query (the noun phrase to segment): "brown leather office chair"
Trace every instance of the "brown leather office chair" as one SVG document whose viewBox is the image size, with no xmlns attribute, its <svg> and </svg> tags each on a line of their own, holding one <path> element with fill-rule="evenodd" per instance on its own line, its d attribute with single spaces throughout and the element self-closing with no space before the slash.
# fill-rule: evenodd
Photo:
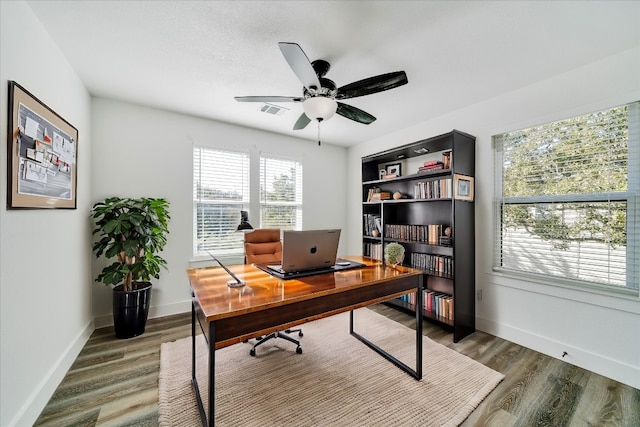
<svg viewBox="0 0 640 427">
<path fill-rule="evenodd" d="M 245 260 L 245 264 L 280 264 L 282 257 L 282 244 L 280 238 L 280 229 L 255 229 L 254 231 L 246 233 L 244 237 Z M 283 332 L 277 331 L 262 337 L 257 337 L 257 341 L 250 351 L 250 356 L 255 356 L 256 347 L 271 339 L 278 338 L 282 338 L 291 342 L 297 345 L 296 353 L 301 354 L 302 350 L 299 341 L 285 334 L 297 332 L 299 337 L 303 337 L 303 333 L 301 329 L 288 329 Z"/>
<path fill-rule="evenodd" d="M 282 244 L 280 238 L 280 229 L 256 229 L 251 232 L 246 233 L 244 237 L 245 264 L 280 264 L 282 257 Z"/>
</svg>

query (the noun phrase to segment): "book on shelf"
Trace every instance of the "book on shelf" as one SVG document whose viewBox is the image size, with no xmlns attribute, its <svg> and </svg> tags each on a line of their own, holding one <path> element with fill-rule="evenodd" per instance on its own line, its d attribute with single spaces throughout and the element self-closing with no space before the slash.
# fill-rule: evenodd
<svg viewBox="0 0 640 427">
<path fill-rule="evenodd" d="M 444 236 L 440 236 L 439 241 L 439 245 L 444 246 L 452 246 L 452 240 L 450 236 L 442 235 Z"/>
<path fill-rule="evenodd" d="M 443 318 L 453 322 L 454 314 L 453 308 L 454 300 L 452 295 L 447 294 L 430 290 L 425 290 L 424 307 L 425 311 L 433 316 Z"/>
<path fill-rule="evenodd" d="M 370 202 L 384 200 L 389 199 L 391 198 L 391 194 L 392 193 L 388 192 L 381 191 L 381 189 L 376 187 L 373 187 L 368 190 L 367 195 L 367 202 Z"/>
<path fill-rule="evenodd" d="M 430 162 L 425 162 L 424 165 L 419 167 L 418 172 L 424 172 L 441 169 L 445 169 L 444 164 L 443 162 L 439 161 L 428 161 Z"/>
<path fill-rule="evenodd" d="M 381 243 L 364 243 L 363 248 L 363 256 L 382 261 L 382 256 L 383 252 Z"/>
<path fill-rule="evenodd" d="M 443 228 L 443 226 L 439 224 L 429 224 L 428 227 L 428 243 L 434 245 L 438 245 L 439 243 L 439 238 L 442 234 Z"/>
<path fill-rule="evenodd" d="M 454 270 L 454 262 L 453 257 L 414 252 L 410 257 L 410 266 L 416 268 L 424 270 L 432 273 L 450 276 L 453 276 Z"/>
<path fill-rule="evenodd" d="M 452 151 L 446 151 L 442 153 L 442 160 L 444 168 L 445 169 L 451 169 L 452 163 Z"/>
<path fill-rule="evenodd" d="M 429 199 L 452 198 L 452 178 L 444 178 L 440 179 L 414 183 L 414 199 Z"/>
<path fill-rule="evenodd" d="M 387 200 L 391 199 L 391 193 L 387 192 L 379 192 L 371 195 L 371 197 L 369 201 L 374 202 L 376 201 Z"/>
<path fill-rule="evenodd" d="M 446 226 L 440 224 L 420 225 L 389 224 L 385 224 L 385 238 L 419 242 L 425 242 L 432 245 L 439 245 L 439 238 L 442 234 Z"/>
<path fill-rule="evenodd" d="M 376 214 L 364 214 L 364 218 L 363 222 L 364 226 L 364 236 L 376 237 L 380 236 L 382 232 L 381 219 L 380 215 Z"/>
<path fill-rule="evenodd" d="M 400 300 L 408 304 L 415 306 L 416 304 L 416 298 L 415 293 L 409 293 L 411 294 L 406 294 L 398 298 Z"/>
</svg>

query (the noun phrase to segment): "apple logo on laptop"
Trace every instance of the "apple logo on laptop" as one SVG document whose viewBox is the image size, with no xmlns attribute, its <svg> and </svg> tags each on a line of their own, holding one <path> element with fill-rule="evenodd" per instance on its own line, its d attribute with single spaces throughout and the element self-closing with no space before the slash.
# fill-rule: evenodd
<svg viewBox="0 0 640 427">
<path fill-rule="evenodd" d="M 317 253 L 317 248 L 318 247 L 314 246 L 310 249 L 310 253 L 314 254 Z"/>
</svg>

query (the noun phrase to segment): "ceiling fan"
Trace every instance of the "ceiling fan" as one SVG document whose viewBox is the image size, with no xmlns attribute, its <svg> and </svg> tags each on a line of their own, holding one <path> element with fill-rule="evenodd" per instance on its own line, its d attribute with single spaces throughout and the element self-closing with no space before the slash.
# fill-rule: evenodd
<svg viewBox="0 0 640 427">
<path fill-rule="evenodd" d="M 333 81 L 324 77 L 330 68 L 330 64 L 324 60 L 317 60 L 310 62 L 307 56 L 297 43 L 282 42 L 278 44 L 283 55 L 291 68 L 303 85 L 303 93 L 301 97 L 281 96 L 248 96 L 234 97 L 238 102 L 264 102 L 268 103 L 289 102 L 302 102 L 304 111 L 294 125 L 293 130 L 304 129 L 313 120 L 317 120 L 319 123 L 328 119 L 336 113 L 351 120 L 367 125 L 376 120 L 374 116 L 353 106 L 340 102 L 342 100 L 368 95 L 398 87 L 408 83 L 407 77 L 404 71 L 393 72 L 363 79 L 338 88 Z"/>
</svg>

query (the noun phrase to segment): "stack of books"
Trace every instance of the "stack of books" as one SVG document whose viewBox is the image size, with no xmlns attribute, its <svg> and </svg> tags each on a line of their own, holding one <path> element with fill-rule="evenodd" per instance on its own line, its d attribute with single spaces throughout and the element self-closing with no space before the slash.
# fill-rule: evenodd
<svg viewBox="0 0 640 427">
<path fill-rule="evenodd" d="M 369 194 L 368 202 L 372 202 L 391 199 L 391 193 L 389 192 L 373 192 Z"/>
<path fill-rule="evenodd" d="M 424 162 L 423 166 L 419 167 L 418 173 L 419 171 L 419 173 L 431 171 L 440 169 L 444 169 L 444 164 L 442 161 L 434 160 L 430 160 L 432 161 L 428 161 Z"/>
</svg>

